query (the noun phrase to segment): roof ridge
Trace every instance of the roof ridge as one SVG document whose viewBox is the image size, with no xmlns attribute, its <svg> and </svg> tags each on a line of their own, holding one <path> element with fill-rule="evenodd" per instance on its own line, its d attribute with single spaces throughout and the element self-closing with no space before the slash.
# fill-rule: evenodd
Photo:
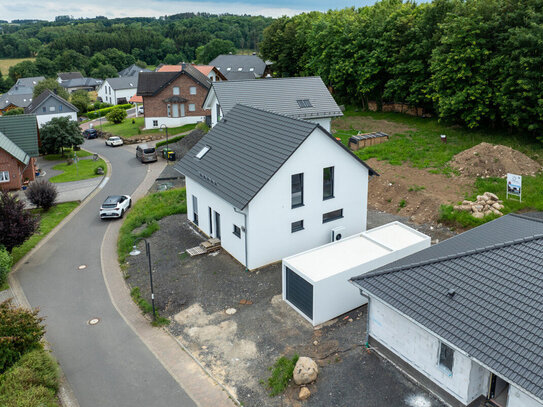
<svg viewBox="0 0 543 407">
<path fill-rule="evenodd" d="M 487 246 L 480 248 L 445 256 L 443 256 L 433 259 L 413 263 L 402 266 L 398 266 L 373 273 L 372 272 L 351 278 L 350 280 L 360 280 L 393 273 L 413 268 L 439 263 L 446 261 L 473 255 L 490 251 L 523 243 L 526 243 L 534 240 L 543 239 L 543 233 L 534 235 L 509 241 Z"/>
<path fill-rule="evenodd" d="M 541 218 L 541 219 L 528 216 L 526 214 L 522 214 L 510 213 L 511 216 L 520 218 L 525 220 L 534 221 L 539 223 L 543 223 L 543 218 Z M 530 213 L 537 213 L 537 211 L 535 212 L 527 212 Z"/>
</svg>

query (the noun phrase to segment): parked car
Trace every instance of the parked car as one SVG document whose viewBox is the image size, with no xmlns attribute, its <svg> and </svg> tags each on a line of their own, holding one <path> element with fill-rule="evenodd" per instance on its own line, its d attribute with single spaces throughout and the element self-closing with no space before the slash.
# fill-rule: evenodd
<svg viewBox="0 0 543 407">
<path fill-rule="evenodd" d="M 98 132 L 94 129 L 90 128 L 92 129 L 87 129 L 83 131 L 83 134 L 84 138 L 90 139 L 94 139 L 98 138 Z"/>
<path fill-rule="evenodd" d="M 144 106 L 139 106 L 138 109 L 138 113 L 140 114 L 144 114 Z"/>
<path fill-rule="evenodd" d="M 108 196 L 102 205 L 100 209 L 100 219 L 111 218 L 123 218 L 124 214 L 131 206 L 131 197 L 128 195 L 118 195 L 113 196 Z"/>
<path fill-rule="evenodd" d="M 156 150 L 155 148 L 144 143 L 137 146 L 136 153 L 136 158 L 140 160 L 142 163 L 154 161 L 157 161 L 157 155 Z"/>
<path fill-rule="evenodd" d="M 111 146 L 122 146 L 123 144 L 123 139 L 117 136 L 111 136 L 113 137 L 109 137 L 105 142 L 106 145 Z"/>
</svg>

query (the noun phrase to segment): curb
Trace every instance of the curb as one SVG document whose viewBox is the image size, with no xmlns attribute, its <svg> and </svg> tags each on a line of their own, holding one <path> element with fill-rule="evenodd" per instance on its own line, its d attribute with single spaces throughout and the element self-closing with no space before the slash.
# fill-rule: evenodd
<svg viewBox="0 0 543 407">
<path fill-rule="evenodd" d="M 117 256 L 117 242 L 121 223 L 113 223 L 108 226 L 102 242 L 100 254 L 104 281 L 113 305 L 127 324 L 192 400 L 200 407 L 214 406 L 241 405 L 237 399 L 199 362 L 195 356 L 166 329 L 152 327 L 148 318 L 144 316 L 132 299 L 127 285 L 124 280 Z M 143 197 L 153 183 L 155 178 L 167 164 L 162 162 L 160 166 L 149 167 L 148 172 L 144 180 L 132 195 L 133 203 Z"/>
</svg>

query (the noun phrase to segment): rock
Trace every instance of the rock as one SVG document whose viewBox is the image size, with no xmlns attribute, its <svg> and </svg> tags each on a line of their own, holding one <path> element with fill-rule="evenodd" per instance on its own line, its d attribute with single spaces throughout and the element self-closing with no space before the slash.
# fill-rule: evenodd
<svg viewBox="0 0 543 407">
<path fill-rule="evenodd" d="M 503 209 L 504 206 L 497 202 L 492 205 L 492 206 L 494 209 L 499 210 Z"/>
<path fill-rule="evenodd" d="M 482 205 L 472 205 L 472 211 L 475 212 L 481 212 L 483 210 L 484 206 Z"/>
<path fill-rule="evenodd" d="M 317 346 L 318 345 L 318 341 L 315 340 L 313 343 L 314 346 Z"/>
<path fill-rule="evenodd" d="M 497 196 L 494 194 L 489 192 L 485 192 L 483 195 L 487 196 L 488 198 L 492 200 L 497 201 L 499 200 L 498 196 Z"/>
<path fill-rule="evenodd" d="M 234 308 L 229 308 L 224 312 L 228 315 L 232 315 L 236 313 L 238 311 Z"/>
<path fill-rule="evenodd" d="M 497 214 L 495 215 L 501 216 L 502 214 L 500 211 L 494 208 L 492 208 L 492 213 Z"/>
<path fill-rule="evenodd" d="M 470 205 L 470 207 L 472 203 L 474 203 L 468 200 L 464 200 L 462 203 L 462 205 Z"/>
<path fill-rule="evenodd" d="M 482 219 L 484 216 L 485 215 L 481 212 L 476 212 L 472 213 L 472 215 L 474 218 Z"/>
<path fill-rule="evenodd" d="M 293 376 L 294 382 L 299 385 L 307 384 L 315 381 L 318 375 L 318 367 L 316 363 L 311 358 L 307 357 L 300 357 L 297 362 L 294 369 Z"/>
<path fill-rule="evenodd" d="M 484 216 L 485 216 L 489 215 L 493 213 L 491 210 L 485 210 L 484 212 Z"/>
<path fill-rule="evenodd" d="M 309 389 L 305 386 L 301 388 L 298 396 L 299 400 L 305 400 L 310 397 L 311 393 Z"/>
</svg>

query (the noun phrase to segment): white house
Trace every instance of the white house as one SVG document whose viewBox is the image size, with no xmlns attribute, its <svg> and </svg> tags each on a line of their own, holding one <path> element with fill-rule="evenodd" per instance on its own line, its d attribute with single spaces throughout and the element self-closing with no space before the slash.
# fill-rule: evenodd
<svg viewBox="0 0 543 407">
<path fill-rule="evenodd" d="M 241 104 L 308 121 L 321 125 L 326 131 L 331 132 L 331 119 L 343 115 L 340 109 L 320 77 L 295 77 L 293 78 L 273 78 L 258 80 L 231 80 L 219 82 L 213 82 L 204 102 L 203 108 L 211 110 L 211 128 L 237 104 Z"/>
<path fill-rule="evenodd" d="M 394 265 L 351 279 L 364 297 L 369 298 L 367 343 L 390 358 L 452 406 L 479 406 L 485 399 L 500 407 L 543 407 L 543 300 L 541 293 L 543 286 L 543 213 L 519 215 L 508 215 L 400 260 Z"/>
<path fill-rule="evenodd" d="M 109 103 L 114 105 L 119 104 L 125 104 L 137 93 L 138 75 L 135 76 L 112 78 L 105 79 L 99 88 L 97 93 L 99 98 L 105 103 Z"/>
<path fill-rule="evenodd" d="M 367 192 L 369 175 L 377 174 L 318 124 L 296 119 L 241 105 L 237 105 L 177 163 L 175 168 L 186 177 L 188 217 L 203 233 L 220 239 L 222 247 L 250 270 L 278 261 L 284 257 L 330 242 L 331 230 L 341 226 L 346 237 L 366 229 Z"/>
<path fill-rule="evenodd" d="M 78 109 L 73 105 L 48 89 L 46 89 L 25 108 L 25 114 L 35 114 L 37 119 L 38 125 L 40 127 L 49 122 L 52 118 L 59 117 L 69 117 L 72 121 L 77 121 L 77 115 Z"/>
</svg>

